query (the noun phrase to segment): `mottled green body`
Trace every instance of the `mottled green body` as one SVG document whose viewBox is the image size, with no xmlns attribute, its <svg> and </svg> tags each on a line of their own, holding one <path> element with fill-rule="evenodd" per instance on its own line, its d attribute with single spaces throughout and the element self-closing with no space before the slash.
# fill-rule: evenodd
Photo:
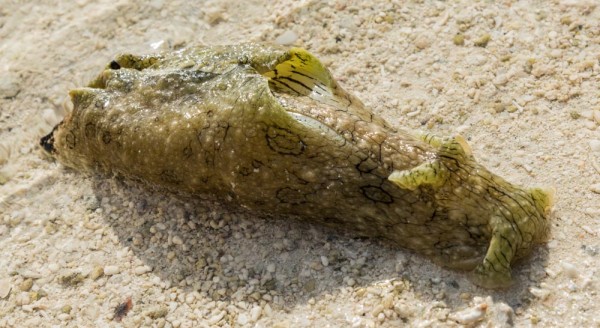
<svg viewBox="0 0 600 328">
<path fill-rule="evenodd" d="M 361 102 L 341 89 L 318 60 L 304 50 L 252 44 L 234 46 L 198 47 L 154 56 L 138 57 L 130 55 L 118 56 L 88 87 L 71 91 L 75 110 L 43 140 L 41 145 L 67 166 L 88 171 L 112 172 L 157 185 L 218 200 L 229 201 L 253 210 L 276 215 L 293 215 L 305 220 L 354 231 L 363 236 L 382 237 L 432 258 L 445 266 L 475 271 L 477 283 L 489 287 L 502 287 L 510 283 L 510 262 L 528 252 L 533 244 L 544 241 L 548 232 L 547 214 L 551 198 L 539 189 L 527 190 L 512 185 L 478 165 L 461 137 L 439 139 L 426 136 L 416 138 L 392 127 L 365 108 Z"/>
</svg>

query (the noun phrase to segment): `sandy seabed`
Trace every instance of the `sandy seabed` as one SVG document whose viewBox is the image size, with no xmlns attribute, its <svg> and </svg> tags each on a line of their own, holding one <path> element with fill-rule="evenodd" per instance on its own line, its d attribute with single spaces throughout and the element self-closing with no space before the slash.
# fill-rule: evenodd
<svg viewBox="0 0 600 328">
<path fill-rule="evenodd" d="M 591 0 L 533 1 L 195 1 L 4 1 L 0 11 L 0 327 L 217 327 L 333 327 L 560 326 L 599 327 L 600 172 L 600 4 Z M 267 219 L 151 189 L 131 182 L 97 176 L 87 176 L 59 165 L 42 155 L 36 141 L 65 116 L 68 90 L 88 83 L 118 52 L 144 54 L 196 44 L 227 44 L 250 41 L 276 42 L 304 47 L 322 59 L 343 86 L 393 125 L 442 135 L 461 134 L 468 138 L 479 161 L 510 181 L 529 186 L 553 186 L 557 189 L 551 240 L 514 268 L 515 286 L 503 291 L 484 290 L 472 284 L 465 273 L 446 270 L 417 255 L 376 240 L 357 239 L 348 234 L 287 220 Z M 131 297 L 132 308 L 121 321 L 115 320 L 115 309 Z"/>
</svg>

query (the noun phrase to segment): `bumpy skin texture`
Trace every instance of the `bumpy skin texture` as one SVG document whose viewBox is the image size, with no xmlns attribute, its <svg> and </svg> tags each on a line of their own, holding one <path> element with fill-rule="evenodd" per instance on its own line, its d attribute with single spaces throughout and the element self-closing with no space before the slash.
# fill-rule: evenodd
<svg viewBox="0 0 600 328">
<path fill-rule="evenodd" d="M 305 220 L 354 231 L 359 235 L 384 238 L 429 257 L 444 266 L 472 271 L 476 283 L 488 288 L 507 287 L 511 281 L 511 263 L 529 252 L 533 244 L 545 241 L 549 231 L 548 216 L 552 196 L 540 189 L 525 189 L 512 185 L 479 165 L 462 137 L 439 138 L 427 135 L 415 136 L 394 128 L 365 108 L 359 100 L 345 92 L 316 58 L 304 50 L 256 44 L 243 44 L 231 46 L 196 47 L 150 56 L 120 55 L 87 87 L 70 91 L 75 110 L 40 141 L 43 147 L 65 165 L 82 170 L 119 174 L 170 189 L 237 204 L 263 213 L 298 217 Z"/>
</svg>

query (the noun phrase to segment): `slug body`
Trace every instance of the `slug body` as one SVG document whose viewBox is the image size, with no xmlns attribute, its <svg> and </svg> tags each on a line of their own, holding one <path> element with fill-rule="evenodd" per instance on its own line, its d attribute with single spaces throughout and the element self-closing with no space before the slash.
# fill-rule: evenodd
<svg viewBox="0 0 600 328">
<path fill-rule="evenodd" d="M 164 54 L 144 56 L 120 55 L 87 87 L 71 90 L 74 111 L 41 140 L 42 147 L 65 165 L 85 171 L 114 173 L 170 189 L 237 204 L 259 212 L 288 216 L 354 231 L 359 235 L 384 238 L 429 257 L 447 267 L 472 271 L 476 284 L 491 288 L 508 286 L 511 281 L 511 263 L 529 252 L 532 246 L 547 239 L 549 231 L 548 215 L 553 195 L 540 189 L 526 189 L 515 186 L 495 175 L 476 162 L 463 137 L 438 138 L 428 135 L 415 136 L 393 127 L 364 107 L 360 101 L 340 88 L 329 72 L 314 56 L 302 49 L 253 44 L 231 46 L 195 47 Z"/>
</svg>

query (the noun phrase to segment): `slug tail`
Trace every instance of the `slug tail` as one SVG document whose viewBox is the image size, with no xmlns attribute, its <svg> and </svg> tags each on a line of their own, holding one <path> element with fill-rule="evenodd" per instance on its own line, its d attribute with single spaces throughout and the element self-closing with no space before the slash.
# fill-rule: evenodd
<svg viewBox="0 0 600 328">
<path fill-rule="evenodd" d="M 554 191 L 550 189 L 534 188 L 526 189 L 510 183 L 494 174 L 475 161 L 471 149 L 463 137 L 459 135 L 451 138 L 440 138 L 430 135 L 423 135 L 418 138 L 426 142 L 436 149 L 437 157 L 411 169 L 392 172 L 388 179 L 400 188 L 414 190 L 424 187 L 431 188 L 439 213 L 448 213 L 447 219 L 459 222 L 478 220 L 488 223 L 486 228 L 489 232 L 490 239 L 485 256 L 472 273 L 473 281 L 478 285 L 488 288 L 506 288 L 512 284 L 511 264 L 514 260 L 526 256 L 533 244 L 546 241 L 550 233 L 549 215 L 553 202 Z"/>
<path fill-rule="evenodd" d="M 529 191 L 535 202 L 535 204 L 545 212 L 549 212 L 554 204 L 554 200 L 556 192 L 556 188 L 531 188 Z"/>
</svg>

